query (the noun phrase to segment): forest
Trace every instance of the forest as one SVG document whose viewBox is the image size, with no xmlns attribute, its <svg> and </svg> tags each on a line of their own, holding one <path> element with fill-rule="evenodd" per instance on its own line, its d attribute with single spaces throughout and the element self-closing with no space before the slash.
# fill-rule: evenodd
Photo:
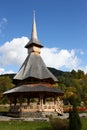
<svg viewBox="0 0 87 130">
<path fill-rule="evenodd" d="M 58 84 L 56 86 L 64 91 L 64 96 L 60 97 L 63 99 L 65 105 L 66 104 L 67 104 L 68 99 L 73 95 L 77 101 L 80 106 L 81 104 L 85 106 L 87 106 L 87 74 L 84 73 L 84 71 L 80 70 L 77 71 L 73 70 L 70 72 L 66 72 L 62 71 L 52 68 L 47 68 L 57 77 L 58 81 Z M 8 103 L 8 99 L 5 97 L 3 97 L 3 92 L 8 90 L 16 86 L 13 84 L 13 80 L 12 80 L 15 75 L 16 74 L 2 74 L 4 75 L 0 75 L 0 104 L 3 104 Z"/>
</svg>

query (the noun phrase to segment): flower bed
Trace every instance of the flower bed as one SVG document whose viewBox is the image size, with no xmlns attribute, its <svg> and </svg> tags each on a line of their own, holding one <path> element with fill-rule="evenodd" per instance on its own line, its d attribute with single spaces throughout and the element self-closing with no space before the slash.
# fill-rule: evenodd
<svg viewBox="0 0 87 130">
<path fill-rule="evenodd" d="M 87 112 L 87 107 L 77 107 L 78 112 Z"/>
<path fill-rule="evenodd" d="M 87 107 L 79 107 L 81 106 L 77 107 L 78 112 L 81 113 L 86 112 L 87 114 Z M 70 106 L 71 107 L 67 107 L 64 109 L 64 113 L 66 113 L 70 111 L 72 111 L 72 107 Z"/>
</svg>

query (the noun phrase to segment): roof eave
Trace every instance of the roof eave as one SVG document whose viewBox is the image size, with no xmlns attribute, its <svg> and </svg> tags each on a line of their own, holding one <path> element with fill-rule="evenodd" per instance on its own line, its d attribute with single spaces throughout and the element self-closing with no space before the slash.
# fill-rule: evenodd
<svg viewBox="0 0 87 130">
<path fill-rule="evenodd" d="M 35 45 L 41 48 L 44 46 L 40 43 L 40 41 L 36 39 L 31 39 L 25 46 L 25 48 L 29 48 L 30 46 Z"/>
</svg>

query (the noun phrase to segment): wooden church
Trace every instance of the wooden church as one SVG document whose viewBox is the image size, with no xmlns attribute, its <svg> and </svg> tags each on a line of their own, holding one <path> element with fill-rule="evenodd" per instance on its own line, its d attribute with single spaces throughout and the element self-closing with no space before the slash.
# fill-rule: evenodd
<svg viewBox="0 0 87 130">
<path fill-rule="evenodd" d="M 59 96 L 61 96 L 64 94 L 61 90 L 56 87 L 55 86 L 55 85 L 58 81 L 56 77 L 49 71 L 42 59 L 40 55 L 41 51 L 41 49 L 43 46 L 39 40 L 38 41 L 36 26 L 35 15 L 34 13 L 32 28 L 31 38 L 30 40 L 25 46 L 28 52 L 28 54 L 24 62 L 18 72 L 13 79 L 14 84 L 15 82 L 16 87 L 3 93 L 6 97 L 7 96 L 10 102 L 10 106 L 9 111 L 15 113 L 17 112 L 22 113 L 26 113 L 33 112 L 31 113 L 38 112 L 45 112 L 46 114 L 48 113 L 55 112 L 62 113 L 63 111 L 60 101 Z"/>
</svg>

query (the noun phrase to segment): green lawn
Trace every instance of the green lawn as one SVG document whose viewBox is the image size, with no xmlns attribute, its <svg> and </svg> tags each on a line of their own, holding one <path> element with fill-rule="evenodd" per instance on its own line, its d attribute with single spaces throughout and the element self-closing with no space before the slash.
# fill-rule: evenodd
<svg viewBox="0 0 87 130">
<path fill-rule="evenodd" d="M 87 118 L 81 118 L 82 124 L 82 130 L 87 130 Z"/>
<path fill-rule="evenodd" d="M 30 122 L 16 121 L 12 121 L 8 122 L 0 122 L 0 130 L 52 130 L 52 129 L 49 122 Z M 87 118 L 81 118 L 82 123 L 83 125 L 82 130 L 87 130 Z"/>
<path fill-rule="evenodd" d="M 47 122 L 29 122 L 17 121 L 19 122 L 15 121 L 10 121 L 12 122 L 0 122 L 0 130 L 52 130 L 52 129 L 49 123 Z"/>
</svg>

